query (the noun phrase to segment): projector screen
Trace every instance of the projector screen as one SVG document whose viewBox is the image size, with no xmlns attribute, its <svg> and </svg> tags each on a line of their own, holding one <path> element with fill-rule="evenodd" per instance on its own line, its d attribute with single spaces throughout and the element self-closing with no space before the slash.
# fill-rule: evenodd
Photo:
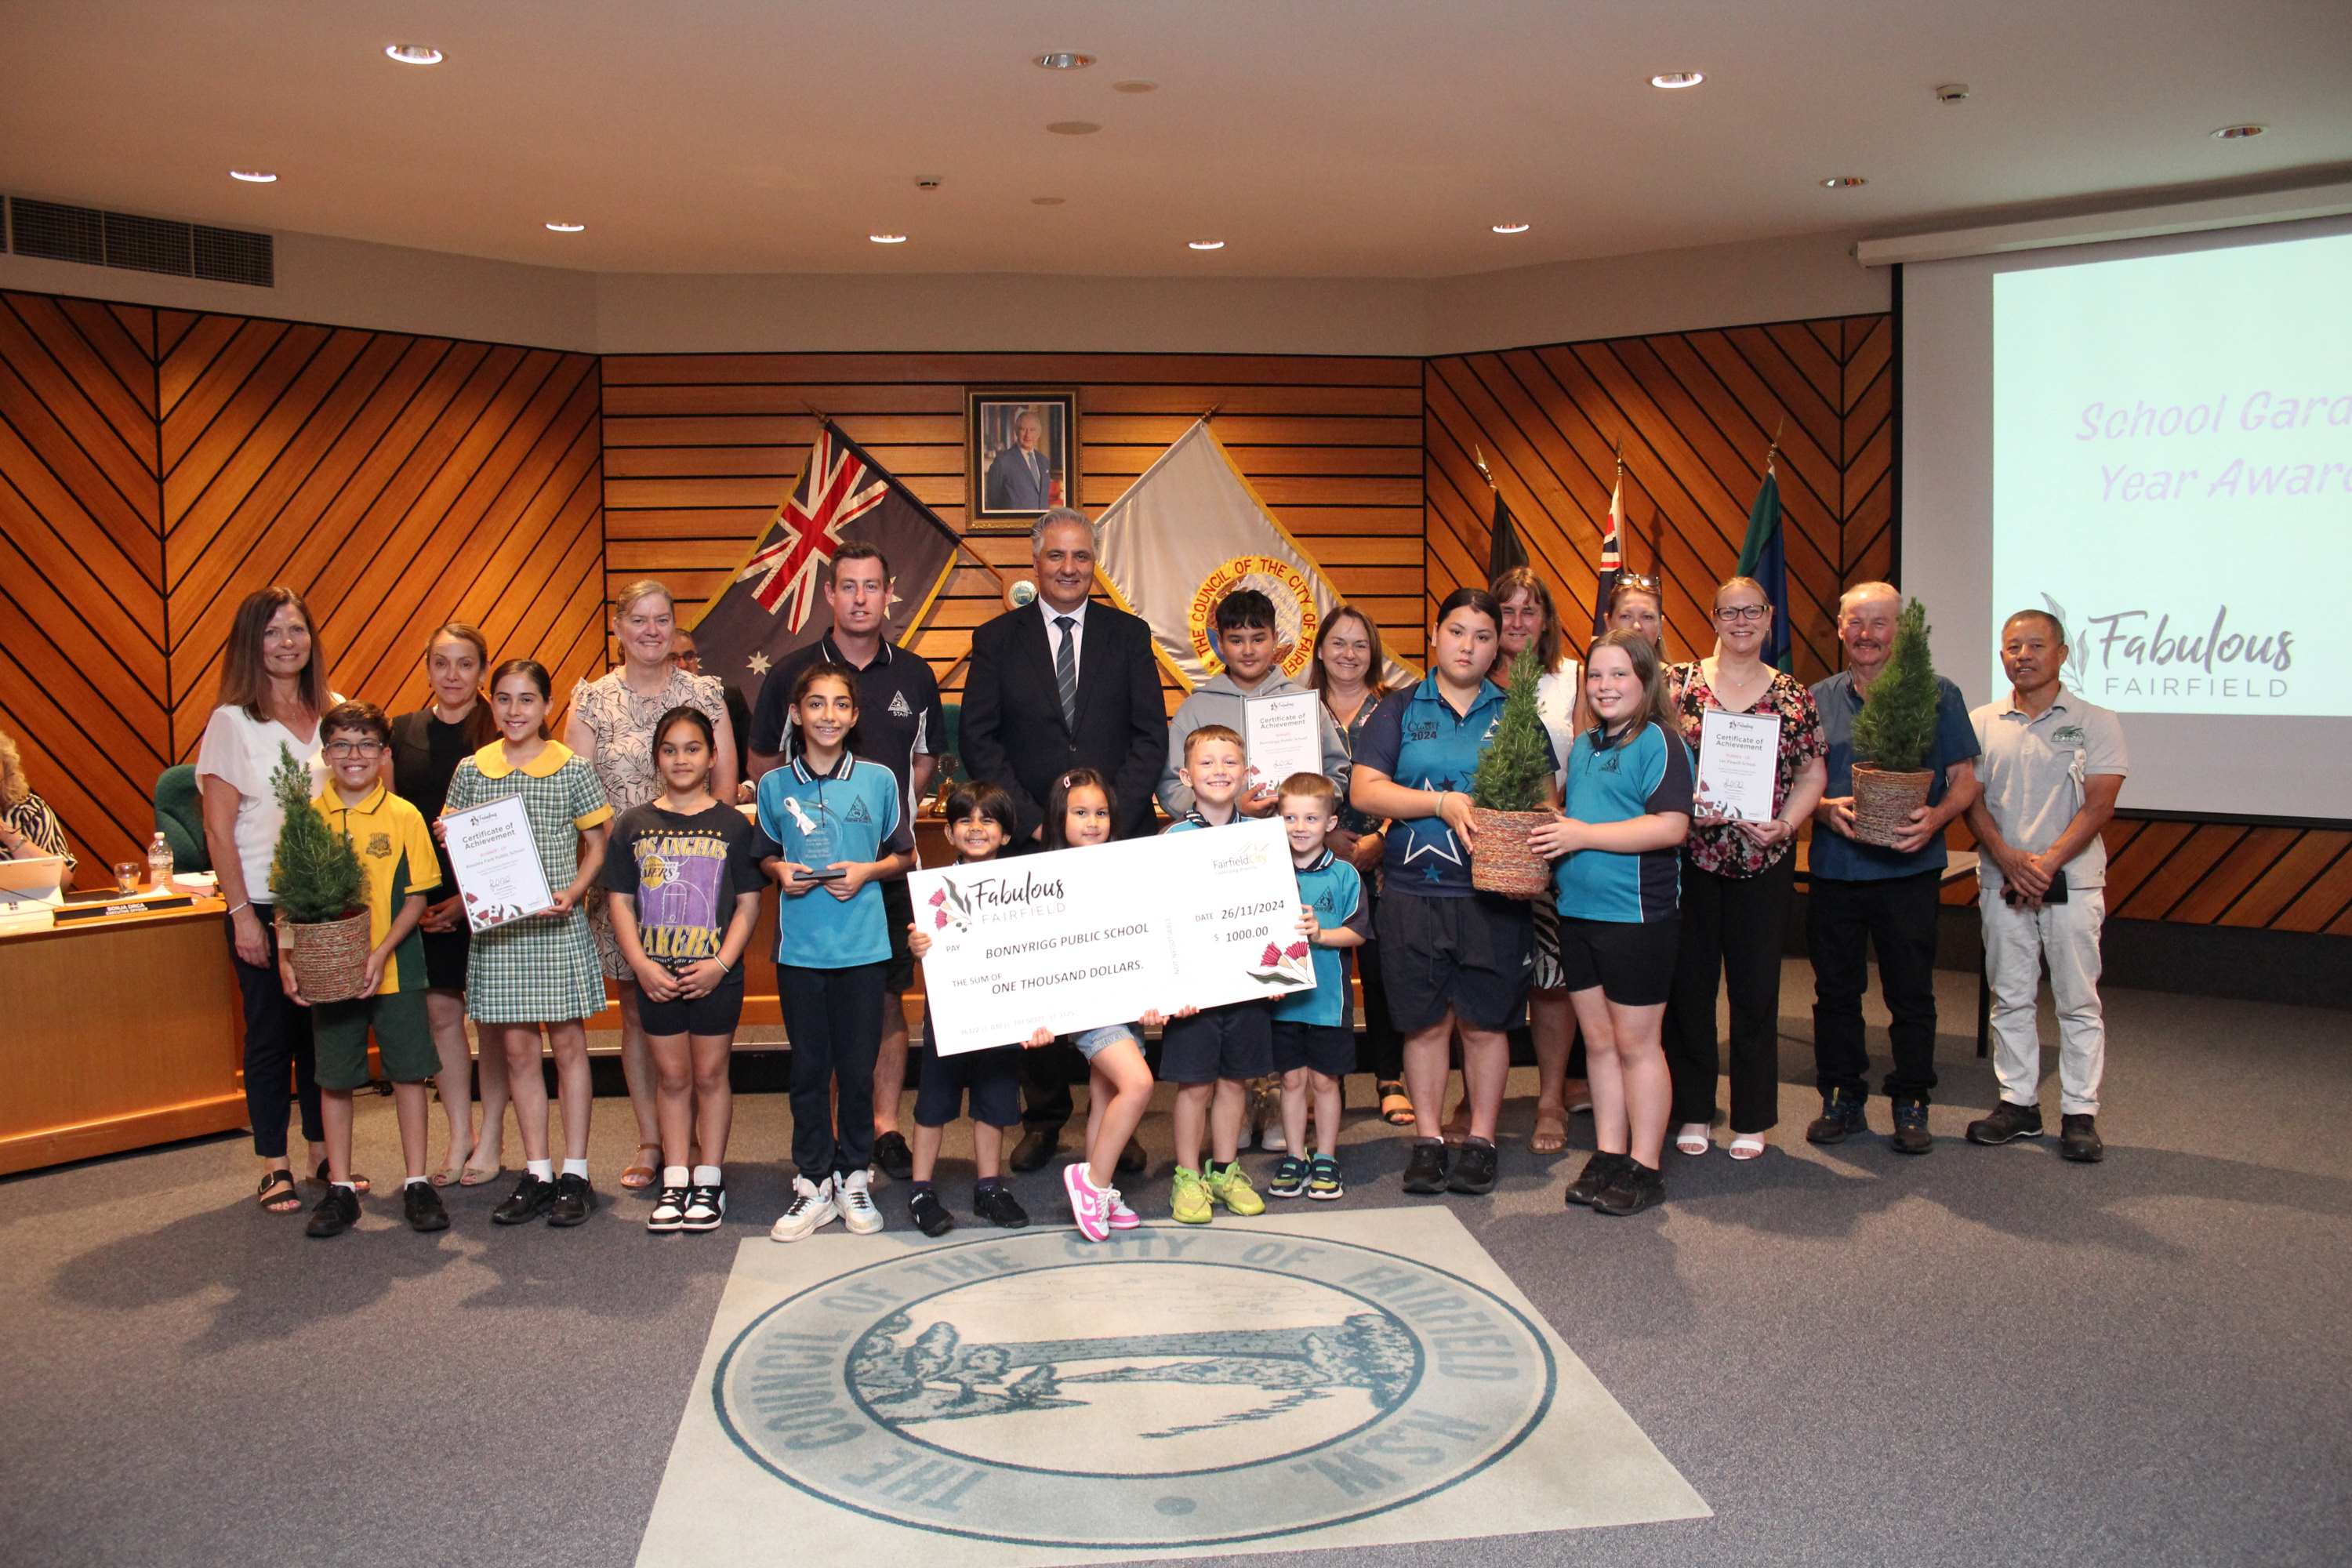
<svg viewBox="0 0 2352 1568">
<path fill-rule="evenodd" d="M 2141 808 L 2306 818 L 2352 816 L 2352 226 L 2329 220 L 1908 266 L 1902 279 L 1903 584 L 1929 605 L 1937 664 L 1975 705 L 2008 689 L 1997 656 L 2000 624 L 2021 608 L 2058 616 L 2071 643 L 2066 686 L 2123 716 L 2132 764 L 2124 804 Z"/>
</svg>

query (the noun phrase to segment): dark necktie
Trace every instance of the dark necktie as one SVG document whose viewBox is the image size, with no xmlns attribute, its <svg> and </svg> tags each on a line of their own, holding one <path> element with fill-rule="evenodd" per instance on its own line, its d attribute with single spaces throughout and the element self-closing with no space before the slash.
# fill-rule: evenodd
<svg viewBox="0 0 2352 1568">
<path fill-rule="evenodd" d="M 1060 703 L 1067 728 L 1075 734 L 1077 686 L 1074 640 L 1075 617 L 1068 616 L 1055 616 L 1055 624 L 1061 633 L 1055 658 L 1055 670 Z"/>
</svg>

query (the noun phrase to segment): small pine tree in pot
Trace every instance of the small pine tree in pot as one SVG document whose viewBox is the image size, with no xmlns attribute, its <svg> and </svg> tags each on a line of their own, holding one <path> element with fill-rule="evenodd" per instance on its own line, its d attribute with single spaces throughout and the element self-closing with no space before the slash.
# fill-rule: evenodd
<svg viewBox="0 0 2352 1568">
<path fill-rule="evenodd" d="M 1935 773 L 1922 766 L 1932 751 L 1937 728 L 1939 689 L 1929 654 L 1928 628 L 1923 605 L 1915 598 L 1902 611 L 1889 660 L 1867 693 L 1853 729 L 1853 786 L 1856 839 L 1884 847 L 1892 846 L 1907 826 L 1910 815 L 1926 804 Z"/>
<path fill-rule="evenodd" d="M 1475 841 L 1471 858 L 1474 886 L 1483 890 L 1525 900 L 1546 896 L 1552 883 L 1550 864 L 1528 847 L 1528 834 L 1547 818 L 1552 770 L 1547 763 L 1545 731 L 1538 705 L 1538 687 L 1543 674 L 1531 643 L 1511 665 L 1504 708 L 1476 768 L 1470 788 Z"/>
<path fill-rule="evenodd" d="M 371 947 L 366 875 L 348 835 L 333 831 L 311 803 L 309 769 L 284 745 L 269 782 L 285 816 L 269 877 L 280 947 L 292 969 L 303 999 L 314 1003 L 347 1000 L 359 995 Z"/>
</svg>

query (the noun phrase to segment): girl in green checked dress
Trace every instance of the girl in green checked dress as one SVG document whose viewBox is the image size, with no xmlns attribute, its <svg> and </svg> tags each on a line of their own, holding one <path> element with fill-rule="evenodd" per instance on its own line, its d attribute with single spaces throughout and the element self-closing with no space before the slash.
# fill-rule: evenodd
<svg viewBox="0 0 2352 1568">
<path fill-rule="evenodd" d="M 467 1011 L 478 1026 L 484 1050 L 500 1049 L 508 1068 L 511 1100 L 527 1153 L 526 1171 L 516 1189 L 492 1214 L 495 1223 L 512 1226 L 541 1217 L 557 1227 L 583 1224 L 595 1205 L 586 1163 L 592 1090 L 583 1021 L 602 1011 L 606 1000 L 595 944 L 580 904 L 602 867 L 611 808 L 591 766 L 545 732 L 551 685 L 548 670 L 531 659 L 513 659 L 499 666 L 492 681 L 491 708 L 500 738 L 458 763 L 449 786 L 444 816 L 520 795 L 554 900 L 547 909 L 474 933 L 467 972 Z M 559 1176 L 551 1163 L 547 1100 L 540 1063 L 541 1025 L 555 1058 L 567 1152 Z"/>
</svg>

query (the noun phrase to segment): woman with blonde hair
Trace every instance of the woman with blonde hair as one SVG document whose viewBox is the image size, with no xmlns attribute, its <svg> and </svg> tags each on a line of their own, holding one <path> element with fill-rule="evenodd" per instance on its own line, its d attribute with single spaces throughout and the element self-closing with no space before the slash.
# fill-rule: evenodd
<svg viewBox="0 0 2352 1568">
<path fill-rule="evenodd" d="M 69 879 L 77 859 L 68 852 L 62 825 L 44 801 L 31 791 L 16 741 L 0 731 L 0 858 L 21 859 L 55 856 L 66 859 L 66 875 Z"/>
</svg>

